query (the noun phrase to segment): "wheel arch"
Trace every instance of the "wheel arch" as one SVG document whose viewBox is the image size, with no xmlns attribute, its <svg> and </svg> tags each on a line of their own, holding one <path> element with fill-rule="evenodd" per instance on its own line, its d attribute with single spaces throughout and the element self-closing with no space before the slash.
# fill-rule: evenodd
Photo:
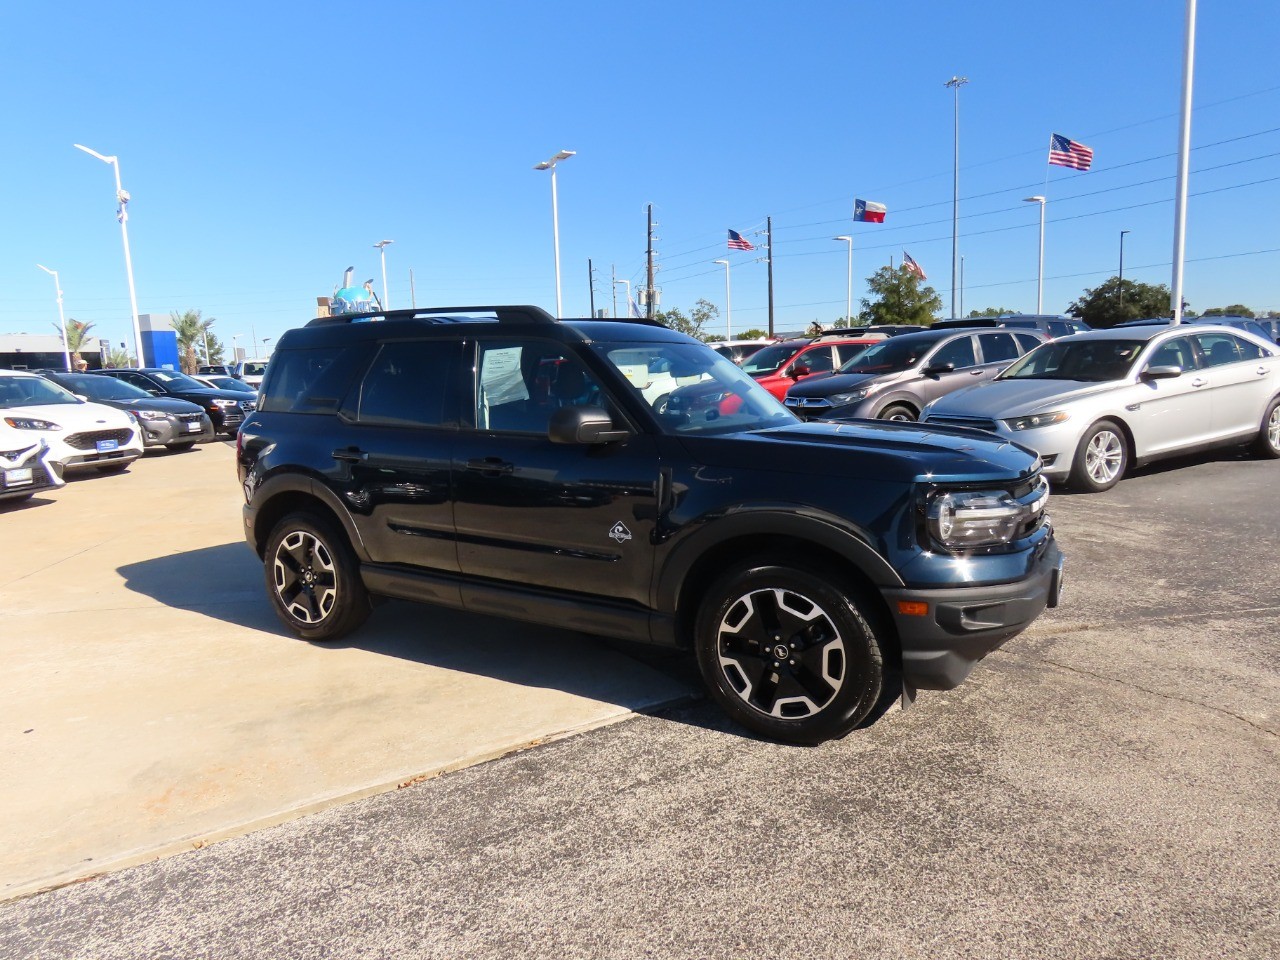
<svg viewBox="0 0 1280 960">
<path fill-rule="evenodd" d="M 255 551 L 259 557 L 263 556 L 267 539 L 277 523 L 291 513 L 303 511 L 317 514 L 333 521 L 343 529 L 353 550 L 361 561 L 367 562 L 369 558 L 359 534 L 347 511 L 328 488 L 308 477 L 293 476 L 267 479 L 254 494 L 251 536 Z"/>
<path fill-rule="evenodd" d="M 902 406 L 910 409 L 918 420 L 923 406 L 913 397 L 906 395 L 904 396 L 892 396 L 881 400 L 879 408 L 874 415 L 874 419 L 881 419 L 886 410 L 894 406 Z"/>
</svg>

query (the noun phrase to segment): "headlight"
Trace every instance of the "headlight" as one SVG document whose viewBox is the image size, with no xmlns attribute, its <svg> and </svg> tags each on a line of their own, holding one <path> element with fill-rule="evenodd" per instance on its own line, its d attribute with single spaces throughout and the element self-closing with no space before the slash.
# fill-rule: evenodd
<svg viewBox="0 0 1280 960">
<path fill-rule="evenodd" d="M 1063 422 L 1069 419 L 1070 415 L 1067 411 L 1055 411 L 1020 417 L 1002 420 L 1012 431 L 1020 431 L 1028 429 L 1033 429 Z"/>
<path fill-rule="evenodd" d="M 50 431 L 58 431 L 62 429 L 57 423 L 36 418 L 22 417 L 5 417 L 3 421 L 11 427 L 18 429 Z"/>
<path fill-rule="evenodd" d="M 865 399 L 874 388 L 870 387 L 864 387 L 853 391 L 832 395 L 828 399 L 834 405 L 844 405 Z"/>
<path fill-rule="evenodd" d="M 928 502 L 926 513 L 930 534 L 936 542 L 947 550 L 960 550 L 1008 543 L 1013 539 L 1023 519 L 1030 511 L 1004 491 L 957 491 L 941 493 Z M 1044 502 L 1037 500 L 1034 508 L 1041 509 Z"/>
<path fill-rule="evenodd" d="M 215 407 L 221 408 L 234 407 L 238 406 L 238 401 L 220 398 L 215 398 L 211 400 L 211 404 Z"/>
<path fill-rule="evenodd" d="M 159 421 L 166 420 L 168 415 L 164 413 L 155 411 L 134 410 L 136 411 L 129 411 L 135 418 L 145 421 Z"/>
</svg>

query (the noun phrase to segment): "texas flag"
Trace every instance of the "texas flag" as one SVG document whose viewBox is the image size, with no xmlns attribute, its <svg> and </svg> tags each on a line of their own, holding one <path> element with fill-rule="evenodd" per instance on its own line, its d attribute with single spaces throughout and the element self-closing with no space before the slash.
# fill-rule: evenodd
<svg viewBox="0 0 1280 960">
<path fill-rule="evenodd" d="M 855 199 L 853 221 L 860 222 L 883 223 L 885 219 L 886 209 L 884 204 L 859 199 Z"/>
</svg>

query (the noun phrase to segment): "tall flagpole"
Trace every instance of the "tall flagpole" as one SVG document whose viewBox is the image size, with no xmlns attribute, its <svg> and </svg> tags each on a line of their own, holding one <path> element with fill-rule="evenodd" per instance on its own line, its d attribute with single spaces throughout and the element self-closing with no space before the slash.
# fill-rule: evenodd
<svg viewBox="0 0 1280 960">
<path fill-rule="evenodd" d="M 1181 323 L 1182 317 L 1183 283 L 1185 248 L 1186 204 L 1188 186 L 1192 99 L 1196 18 L 1196 0 L 1187 0 L 1182 94 L 1181 101 L 1181 124 L 1177 180 L 1171 301 L 1173 325 Z"/>
</svg>

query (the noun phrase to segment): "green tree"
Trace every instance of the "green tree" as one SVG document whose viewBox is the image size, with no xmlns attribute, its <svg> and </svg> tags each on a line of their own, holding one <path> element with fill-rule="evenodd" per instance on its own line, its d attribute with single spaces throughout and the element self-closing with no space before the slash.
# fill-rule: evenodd
<svg viewBox="0 0 1280 960">
<path fill-rule="evenodd" d="M 212 325 L 216 322 L 215 318 L 203 319 L 200 310 L 187 310 L 180 314 L 176 311 L 171 312 L 171 324 L 176 334 L 179 355 L 183 372 L 190 374 L 195 372 L 200 362 L 198 358 L 205 355 L 205 337 Z"/>
<path fill-rule="evenodd" d="M 74 370 L 80 370 L 84 362 L 79 352 L 87 342 L 89 330 L 94 326 L 94 322 L 84 322 L 69 318 L 66 322 L 65 332 L 68 351 L 70 353 Z M 53 328 L 62 336 L 63 332 L 57 323 L 53 323 Z"/>
<path fill-rule="evenodd" d="M 905 266 L 891 267 L 885 266 L 876 271 L 867 282 L 873 297 L 862 299 L 859 320 L 864 324 L 914 324 L 927 325 L 933 321 L 942 306 L 941 296 L 930 286 L 923 286 L 920 277 Z"/>
<path fill-rule="evenodd" d="M 699 331 L 696 335 L 705 341 L 709 339 L 710 333 L 704 331 L 718 319 L 720 315 L 718 307 L 704 298 L 700 298 L 696 303 L 691 311 L 691 321 Z"/>
<path fill-rule="evenodd" d="M 1086 289 L 1079 299 L 1068 306 L 1068 313 L 1095 328 L 1109 328 L 1127 320 L 1170 316 L 1171 292 L 1166 285 L 1155 285 L 1123 280 L 1123 304 L 1121 304 L 1121 280 L 1113 276 L 1096 288 Z"/>
<path fill-rule="evenodd" d="M 756 340 L 764 338 L 767 336 L 767 332 L 763 330 L 755 328 L 753 328 L 740 334 L 740 338 L 746 340 Z"/>
<path fill-rule="evenodd" d="M 1249 318 L 1255 318 L 1255 313 L 1249 308 L 1241 304 L 1235 304 L 1225 307 L 1215 307 L 1207 309 L 1200 315 L 1204 317 L 1225 316 L 1237 316 Z"/>
<path fill-rule="evenodd" d="M 107 367 L 118 368 L 136 366 L 135 358 L 126 350 L 113 348 L 102 358 L 103 365 Z"/>
<path fill-rule="evenodd" d="M 1009 308 L 999 307 L 989 307 L 982 310 L 973 310 L 969 312 L 968 318 L 996 317 L 1017 313 L 1018 312 Z"/>
<path fill-rule="evenodd" d="M 704 339 L 704 326 L 718 318 L 719 312 L 717 307 L 705 299 L 699 299 L 687 317 L 678 307 L 665 311 L 655 311 L 653 319 L 670 328 L 695 338 Z"/>
</svg>

